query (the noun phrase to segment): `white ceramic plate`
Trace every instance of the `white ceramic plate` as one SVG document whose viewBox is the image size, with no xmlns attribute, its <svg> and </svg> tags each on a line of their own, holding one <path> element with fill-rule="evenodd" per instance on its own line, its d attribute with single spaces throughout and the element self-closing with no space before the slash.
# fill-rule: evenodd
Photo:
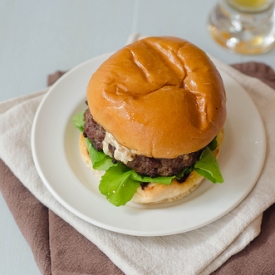
<svg viewBox="0 0 275 275">
<path fill-rule="evenodd" d="M 213 184 L 205 180 L 197 190 L 187 197 L 173 203 L 167 203 L 150 206 L 141 206 L 131 203 L 118 208 L 109 203 L 97 190 L 98 181 L 85 166 L 82 161 L 78 149 L 79 131 L 74 128 L 72 121 L 74 114 L 85 110 L 85 93 L 87 84 L 92 74 L 96 69 L 109 55 L 104 55 L 86 62 L 80 65 L 62 77 L 50 90 L 38 109 L 34 122 L 32 134 L 32 147 L 35 164 L 41 179 L 52 194 L 60 203 L 77 216 L 96 226 L 120 233 L 139 236 L 155 236 L 170 235 L 185 232 L 196 229 L 212 222 L 223 216 L 239 204 L 251 190 L 259 177 L 264 162 L 266 145 L 264 128 L 259 114 L 251 99 L 240 85 L 225 73 L 221 72 L 226 87 L 228 100 L 227 104 L 228 112 L 225 128 L 225 138 L 219 159 L 220 166 L 225 180 L 224 184 Z"/>
</svg>

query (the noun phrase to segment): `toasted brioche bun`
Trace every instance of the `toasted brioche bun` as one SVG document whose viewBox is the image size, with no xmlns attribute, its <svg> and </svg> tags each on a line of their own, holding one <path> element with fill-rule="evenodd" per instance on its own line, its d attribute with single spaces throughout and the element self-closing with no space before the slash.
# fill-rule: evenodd
<svg viewBox="0 0 275 275">
<path fill-rule="evenodd" d="M 149 37 L 126 46 L 114 54 L 103 63 L 92 76 L 87 87 L 87 101 L 93 118 L 107 131 L 112 134 L 121 145 L 133 150 L 140 155 L 157 158 L 174 158 L 180 155 L 197 151 L 206 146 L 221 130 L 224 124 L 226 116 L 226 97 L 223 82 L 220 75 L 215 66 L 204 52 L 188 41 L 173 37 Z"/>
<path fill-rule="evenodd" d="M 184 182 L 180 183 L 174 179 L 170 185 L 161 184 L 155 183 L 149 183 L 143 190 L 140 185 L 131 201 L 137 203 L 143 204 L 167 202 L 171 202 L 179 199 L 190 194 L 192 192 L 198 187 L 204 178 L 198 174 L 194 171 L 192 171 Z M 79 141 L 79 148 L 81 156 L 86 165 L 93 173 L 99 180 L 104 173 L 104 171 L 93 170 L 90 157 L 88 152 L 86 140 L 81 133 Z M 224 138 L 224 133 L 223 128 L 217 136 L 218 147 L 213 151 L 213 153 L 217 159 L 220 151 L 220 148 Z"/>
</svg>

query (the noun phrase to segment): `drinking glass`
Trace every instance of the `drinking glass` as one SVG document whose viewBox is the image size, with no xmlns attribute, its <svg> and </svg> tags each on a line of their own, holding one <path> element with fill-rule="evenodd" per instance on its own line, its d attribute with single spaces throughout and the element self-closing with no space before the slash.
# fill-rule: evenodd
<svg viewBox="0 0 275 275">
<path fill-rule="evenodd" d="M 271 50 L 275 45 L 275 15 L 274 4 L 275 0 L 220 0 L 211 12 L 209 16 L 208 27 L 213 39 L 221 45 L 235 52 L 243 54 L 260 54 Z"/>
</svg>

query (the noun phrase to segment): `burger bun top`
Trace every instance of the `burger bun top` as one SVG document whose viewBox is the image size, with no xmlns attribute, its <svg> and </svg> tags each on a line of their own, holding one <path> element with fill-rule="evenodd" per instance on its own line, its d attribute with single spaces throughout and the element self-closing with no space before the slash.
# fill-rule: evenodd
<svg viewBox="0 0 275 275">
<path fill-rule="evenodd" d="M 93 118 L 107 131 L 111 133 L 120 144 L 133 150 L 138 154 L 156 158 L 174 158 L 182 154 L 187 154 L 198 150 L 206 146 L 222 130 L 226 116 L 226 96 L 222 79 L 214 64 L 203 51 L 188 41 L 174 37 L 149 37 L 126 46 L 107 59 L 92 76 L 87 87 L 87 101 Z"/>
</svg>

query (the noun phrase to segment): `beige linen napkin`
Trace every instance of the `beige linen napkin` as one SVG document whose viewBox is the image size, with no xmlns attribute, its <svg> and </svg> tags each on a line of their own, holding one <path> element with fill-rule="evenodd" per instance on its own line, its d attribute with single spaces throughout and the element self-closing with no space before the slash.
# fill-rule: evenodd
<svg viewBox="0 0 275 275">
<path fill-rule="evenodd" d="M 227 215 L 209 225 L 187 233 L 170 236 L 158 237 L 139 237 L 123 235 L 105 230 L 89 224 L 72 214 L 55 200 L 42 183 L 36 170 L 32 158 L 30 144 L 30 136 L 33 119 L 37 108 L 43 96 L 44 92 L 39 93 L 6 102 L 0 104 L 0 157 L 17 177 L 31 192 L 34 196 L 96 245 L 126 274 L 209 274 L 220 266 L 232 255 L 243 249 L 252 240 L 259 234 L 263 211 L 275 201 L 274 169 L 275 163 L 275 149 L 270 145 L 275 143 L 275 130 L 273 120 L 275 116 L 275 91 L 258 80 L 246 76 L 218 61 L 214 60 L 218 67 L 230 75 L 246 89 L 258 108 L 265 124 L 267 135 L 267 153 L 265 166 L 255 187 L 245 200 Z"/>
</svg>

